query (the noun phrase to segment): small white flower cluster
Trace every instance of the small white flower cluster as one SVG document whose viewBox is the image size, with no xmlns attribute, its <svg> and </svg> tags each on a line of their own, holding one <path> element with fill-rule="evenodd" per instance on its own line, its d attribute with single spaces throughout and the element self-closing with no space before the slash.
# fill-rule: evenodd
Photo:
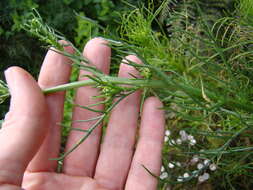
<svg viewBox="0 0 253 190">
<path fill-rule="evenodd" d="M 207 170 L 209 168 L 210 171 L 215 171 L 217 168 L 216 164 L 212 163 L 211 162 L 209 159 L 205 159 L 203 162 L 199 162 L 201 161 L 199 157 L 196 155 L 195 154 L 191 160 L 191 164 L 197 164 L 197 169 L 200 170 Z M 195 177 L 198 177 L 198 181 L 201 183 L 209 179 L 210 176 L 208 172 L 207 174 L 207 171 L 203 173 L 204 174 L 198 176 L 198 173 L 201 173 L 196 170 L 194 170 L 196 171 L 192 173 L 195 173 Z"/>
<path fill-rule="evenodd" d="M 179 131 L 180 138 L 175 139 L 177 140 L 172 139 L 170 140 L 171 131 L 170 130 L 166 130 L 165 133 L 164 142 L 168 142 L 169 140 L 169 145 L 173 146 L 174 145 L 180 145 L 184 142 L 188 142 L 190 144 L 188 145 L 194 146 L 197 142 L 195 138 L 194 137 L 194 136 L 187 134 L 186 131 L 182 130 Z"/>
<path fill-rule="evenodd" d="M 208 172 L 207 174 L 206 171 L 204 174 L 199 176 L 198 179 L 199 182 L 201 183 L 209 179 L 210 176 Z"/>
<path fill-rule="evenodd" d="M 205 169 L 205 167 L 209 168 L 209 170 L 214 171 L 218 168 L 217 167 L 214 163 L 211 164 L 210 160 L 206 159 L 202 162 L 204 163 L 199 163 L 197 164 L 197 168 L 198 170 L 194 170 L 191 175 L 188 173 L 184 173 L 183 176 L 178 176 L 177 181 L 179 182 L 183 182 L 183 181 L 191 176 L 196 177 L 198 177 L 198 182 L 200 183 L 204 182 L 210 178 L 210 174 L 206 171 L 201 175 L 198 174 L 202 172 L 200 170 Z M 191 161 L 192 162 L 197 163 L 199 160 L 200 159 L 196 156 L 194 156 Z"/>
<path fill-rule="evenodd" d="M 206 181 L 210 178 L 210 173 L 209 175 L 208 171 L 214 171 L 217 169 L 217 165 L 211 162 L 211 160 L 203 158 L 204 157 L 201 153 L 200 155 L 194 155 L 191 159 L 181 163 L 177 161 L 173 161 L 168 163 L 167 166 L 163 166 L 162 165 L 160 178 L 163 180 L 169 177 L 169 175 L 167 171 L 165 171 L 165 167 L 168 171 L 168 169 L 178 168 L 180 170 L 174 170 L 174 172 L 180 171 L 184 168 L 188 168 L 196 167 L 196 169 L 192 171 L 188 171 L 183 173 L 177 177 L 177 182 L 185 182 L 192 179 L 193 178 L 197 178 L 199 183 L 202 183 Z M 193 135 L 189 134 L 184 130 L 180 130 L 178 133 L 178 138 L 173 139 L 170 130 L 165 130 L 165 135 L 164 142 L 171 146 L 186 144 L 188 144 L 190 147 L 196 145 L 197 142 Z"/>
<path fill-rule="evenodd" d="M 168 174 L 165 170 L 164 166 L 161 167 L 161 172 L 160 179 L 164 180 L 165 179 L 168 177 Z"/>
<path fill-rule="evenodd" d="M 183 174 L 183 176 L 178 176 L 177 180 L 178 182 L 182 182 L 186 179 L 190 177 L 190 174 L 186 172 L 186 173 Z"/>
<path fill-rule="evenodd" d="M 186 172 L 182 175 L 178 176 L 177 181 L 179 182 L 183 182 L 187 180 L 187 178 L 192 177 L 198 178 L 198 182 L 201 183 L 206 181 L 210 178 L 210 174 L 206 171 L 209 169 L 211 171 L 215 171 L 217 168 L 216 164 L 212 163 L 211 162 L 209 159 L 202 159 L 198 157 L 200 156 L 194 155 L 192 159 L 190 160 L 190 164 L 193 165 L 197 164 L 196 166 L 197 170 L 195 170 L 192 172 Z M 172 169 L 176 167 L 180 167 L 183 165 L 179 162 L 169 162 L 167 166 L 167 168 Z M 160 178 L 163 180 L 169 177 L 168 173 L 165 171 L 165 167 L 163 165 L 161 168 L 161 173 Z M 202 175 L 199 174 L 203 173 L 202 174 Z"/>
<path fill-rule="evenodd" d="M 180 162 L 176 162 L 174 163 L 170 162 L 167 164 L 167 168 L 172 169 L 176 167 L 181 167 L 181 163 Z M 168 177 L 168 173 L 165 171 L 165 167 L 163 165 L 161 168 L 161 172 L 160 179 L 162 179 L 162 180 L 167 178 Z"/>
<path fill-rule="evenodd" d="M 184 141 L 188 141 L 191 146 L 194 146 L 197 142 L 194 137 L 194 136 L 187 134 L 184 130 L 180 130 L 179 133 L 180 137 L 181 135 L 181 139 L 184 143 Z"/>
<path fill-rule="evenodd" d="M 170 130 L 166 130 L 165 133 L 164 142 L 168 142 L 169 140 L 169 136 L 171 135 L 171 131 Z"/>
</svg>

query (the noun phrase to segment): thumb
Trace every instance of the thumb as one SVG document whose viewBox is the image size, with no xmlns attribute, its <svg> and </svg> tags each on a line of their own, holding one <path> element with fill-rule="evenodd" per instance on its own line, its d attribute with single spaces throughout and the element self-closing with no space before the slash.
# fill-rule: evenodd
<svg viewBox="0 0 253 190">
<path fill-rule="evenodd" d="M 11 184 L 10 189 L 14 186 L 20 186 L 22 182 L 23 174 L 28 164 L 40 147 L 47 132 L 47 121 L 49 121 L 45 99 L 36 81 L 31 76 L 31 75 L 22 69 L 17 67 L 10 67 L 5 73 L 6 78 L 11 94 L 11 103 L 9 112 L 7 115 L 0 131 L 0 144 L 1 148 L 0 155 L 0 190 L 5 189 Z"/>
</svg>

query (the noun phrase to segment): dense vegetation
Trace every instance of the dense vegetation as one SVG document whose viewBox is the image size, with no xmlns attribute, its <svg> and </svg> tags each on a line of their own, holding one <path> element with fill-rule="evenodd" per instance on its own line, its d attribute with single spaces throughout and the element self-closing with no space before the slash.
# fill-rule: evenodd
<svg viewBox="0 0 253 190">
<path fill-rule="evenodd" d="M 38 9 L 40 14 L 48 25 L 59 31 L 77 46 L 81 49 L 87 41 L 88 39 L 98 35 L 98 30 L 92 27 L 94 26 L 88 22 L 83 20 L 80 16 L 85 16 L 85 15 L 94 20 L 104 27 L 112 28 L 110 29 L 115 32 L 120 20 L 120 11 L 129 10 L 129 7 L 123 2 L 115 0 L 86 0 L 84 1 L 76 0 L 10 0 L 0 0 L 0 42 L 1 40 L 0 49 L 1 59 L 0 72 L 0 78 L 3 79 L 3 72 L 7 67 L 15 65 L 20 66 L 27 70 L 36 77 L 38 74 L 41 63 L 48 48 L 43 43 L 34 38 L 21 28 L 22 24 L 27 16 L 31 11 L 32 7 Z M 0 117 L 2 119 L 7 109 L 6 104 L 2 104 L 0 107 Z M 131 3 L 137 4 L 141 2 L 141 0 L 136 1 L 132 0 Z"/>
<path fill-rule="evenodd" d="M 78 69 L 90 69 L 95 77 L 91 79 L 93 83 L 101 88 L 104 96 L 109 102 L 116 96 L 142 88 L 144 91 L 143 100 L 150 95 L 158 96 L 164 103 L 166 112 L 167 124 L 160 188 L 183 189 L 252 189 L 253 185 L 252 176 L 252 151 L 253 147 L 252 118 L 253 105 L 252 101 L 253 81 L 252 72 L 253 46 L 253 0 L 182 0 L 150 1 L 144 5 L 136 1 L 126 3 L 115 1 L 73 1 L 69 0 L 61 1 L 49 1 L 46 5 L 39 1 L 26 0 L 14 9 L 4 14 L 11 24 L 3 23 L 1 37 L 6 43 L 1 44 L 1 52 L 5 55 L 2 62 L 13 64 L 13 60 L 29 70 L 37 74 L 36 65 L 28 60 L 37 60 L 36 64 L 40 65 L 44 49 L 39 48 L 40 44 L 36 39 L 29 37 L 30 41 L 26 40 L 27 34 L 20 30 L 25 20 L 27 30 L 42 40 L 42 44 L 57 46 L 57 41 L 59 37 L 50 31 L 36 13 L 31 14 L 30 8 L 35 6 L 46 23 L 59 31 L 80 50 L 87 40 L 92 36 L 101 35 L 110 40 L 114 52 L 113 62 L 118 63 L 126 54 L 135 53 L 143 60 L 144 65 L 131 64 L 140 70 L 143 76 L 142 80 L 130 81 L 132 88 L 123 88 L 115 84 L 116 78 L 104 80 L 105 76 L 92 68 L 83 68 L 79 63 L 84 60 L 78 52 L 75 57 L 68 54 L 75 62 Z M 8 44 L 6 40 L 12 40 L 17 44 L 8 47 L 24 52 L 20 54 L 11 53 L 6 47 L 2 48 L 3 44 Z M 38 44 L 38 52 L 29 53 L 29 44 Z M 17 5 L 19 1 L 2 1 L 9 7 Z M 41 33 L 48 39 L 53 39 L 47 44 L 41 37 Z M 69 22 L 63 19 L 63 15 L 75 22 Z M 28 19 L 32 16 L 36 20 L 35 24 Z M 65 118 L 69 117 L 69 111 L 68 104 Z M 105 104 L 109 113 L 111 104 Z M 15 37 L 20 36 L 20 41 L 15 41 Z M 57 15 L 55 10 L 60 11 Z M 70 92 L 69 98 L 73 97 Z M 66 122 L 65 127 L 70 123 Z M 87 19 L 86 16 L 94 20 Z"/>
</svg>

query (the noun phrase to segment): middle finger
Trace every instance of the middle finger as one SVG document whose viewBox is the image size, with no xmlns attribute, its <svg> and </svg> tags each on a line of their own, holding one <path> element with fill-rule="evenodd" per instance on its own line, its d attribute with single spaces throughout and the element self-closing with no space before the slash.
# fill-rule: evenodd
<svg viewBox="0 0 253 190">
<path fill-rule="evenodd" d="M 63 170 L 65 174 L 77 176 L 82 176 L 93 177 L 94 169 L 96 164 L 100 141 L 101 135 L 101 126 L 98 126 L 84 142 L 74 151 L 70 155 L 65 158 L 64 162 L 64 166 Z M 94 65 L 99 69 L 106 74 L 110 73 L 109 72 L 111 51 L 110 47 L 106 45 L 106 41 L 100 38 L 94 38 L 87 43 L 84 49 L 84 56 Z M 99 91 L 92 87 L 86 87 L 82 87 L 78 89 L 75 100 L 75 104 L 83 106 L 88 106 L 96 103 L 102 99 L 94 99 L 93 96 L 99 95 Z M 81 120 L 85 120 L 99 116 L 100 113 L 96 113 L 79 107 L 75 107 L 72 120 L 74 121 Z M 85 134 L 85 133 L 78 131 L 71 130 L 66 147 L 66 151 L 70 150 Z M 89 122 L 73 122 L 71 127 L 87 130 L 97 121 L 91 121 Z M 84 75 L 90 74 L 88 71 L 80 70 L 79 80 L 85 80 Z M 99 105 L 91 108 L 98 110 L 103 110 L 103 105 Z"/>
</svg>

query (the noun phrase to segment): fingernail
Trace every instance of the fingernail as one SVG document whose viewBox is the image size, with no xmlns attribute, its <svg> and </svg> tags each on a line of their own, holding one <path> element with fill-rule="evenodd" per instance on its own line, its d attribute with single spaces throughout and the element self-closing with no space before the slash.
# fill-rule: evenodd
<svg viewBox="0 0 253 190">
<path fill-rule="evenodd" d="M 8 68 L 8 69 L 4 71 L 4 74 L 10 91 L 11 93 L 11 89 L 13 84 L 15 80 L 14 79 L 14 73 L 12 68 Z"/>
<path fill-rule="evenodd" d="M 96 38 L 104 40 L 105 40 L 107 39 L 100 36 L 96 36 L 95 38 L 94 36 L 94 40 Z"/>
<path fill-rule="evenodd" d="M 10 119 L 11 112 L 9 111 L 5 114 L 4 119 L 4 121 L 8 120 L 9 117 Z"/>
</svg>

